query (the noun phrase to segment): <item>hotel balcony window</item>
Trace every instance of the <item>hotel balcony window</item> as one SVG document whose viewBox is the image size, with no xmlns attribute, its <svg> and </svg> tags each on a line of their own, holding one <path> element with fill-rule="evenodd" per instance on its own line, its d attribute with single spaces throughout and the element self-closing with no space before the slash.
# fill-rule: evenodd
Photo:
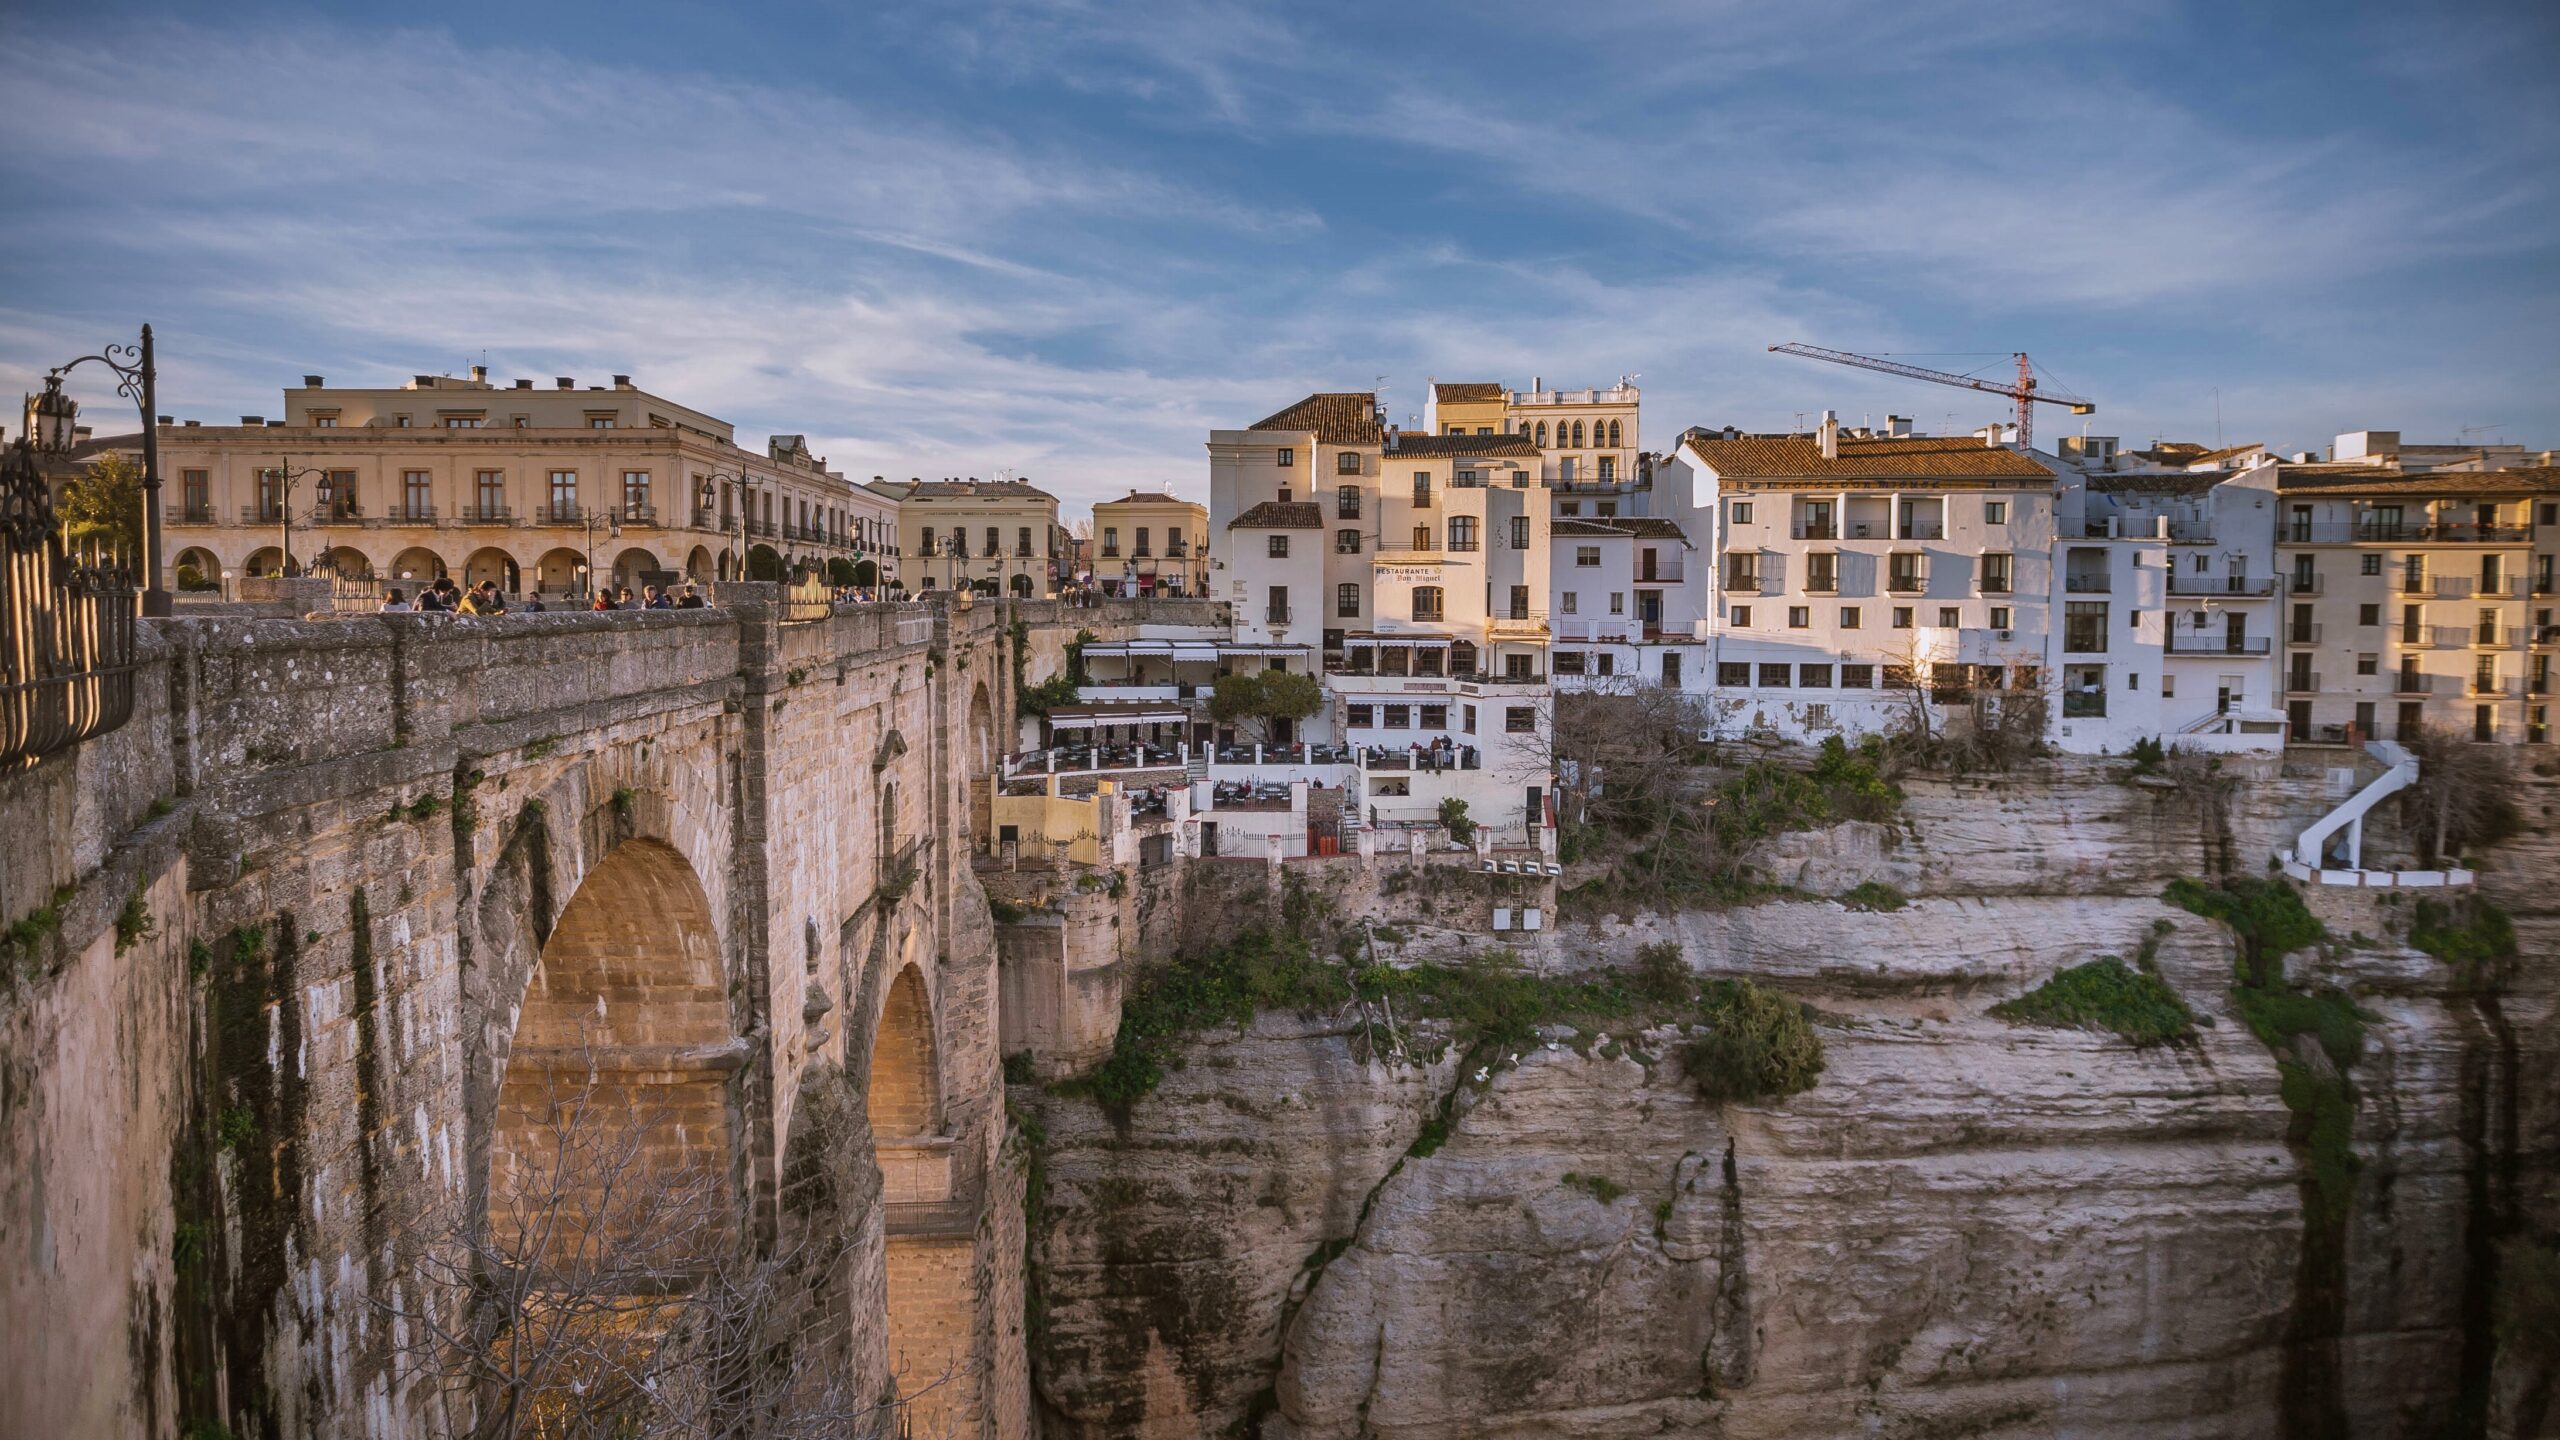
<svg viewBox="0 0 2560 1440">
<path fill-rule="evenodd" d="M 1337 487 L 1337 519 L 1358 519 L 1361 513 L 1360 488 L 1355 485 L 1345 485 Z"/>
<path fill-rule="evenodd" d="M 328 520 L 345 520 L 358 516 L 356 472 L 351 470 L 330 470 L 324 474 L 317 497 L 320 514 Z"/>
<path fill-rule="evenodd" d="M 193 521 L 209 521 L 211 517 L 209 482 L 209 472 L 201 469 L 190 469 L 182 472 L 181 492 L 184 518 Z"/>
<path fill-rule="evenodd" d="M 1832 552 L 1814 552 L 1806 555 L 1806 575 L 1804 588 L 1809 593 L 1837 593 L 1837 554 Z"/>
<path fill-rule="evenodd" d="M 1925 588 L 1925 575 L 1922 556 L 1912 552 L 1895 552 L 1888 557 L 1889 562 L 1887 587 L 1890 591 L 1907 593 L 1918 592 Z"/>
<path fill-rule="evenodd" d="M 1598 471 L 1597 476 L 1598 480 L 1604 483 L 1613 481 L 1616 477 L 1614 456 L 1602 455 L 1597 460 Z"/>
<path fill-rule="evenodd" d="M 1335 552 L 1341 554 L 1358 554 L 1361 550 L 1361 534 L 1358 530 L 1345 528 L 1337 531 L 1335 535 Z"/>
<path fill-rule="evenodd" d="M 1478 551 L 1478 517 L 1461 515 L 1451 517 L 1448 522 L 1448 548 L 1451 552 L 1464 553 Z"/>
<path fill-rule="evenodd" d="M 1729 592 L 1756 594 L 1762 589 L 1757 555 L 1745 556 L 1728 556 L 1725 589 Z"/>
<path fill-rule="evenodd" d="M 982 554 L 991 558 L 1001 555 L 1001 531 L 999 526 L 990 525 L 985 528 L 985 546 Z"/>
<path fill-rule="evenodd" d="M 2105 653 L 2108 648 L 2108 603 L 2103 601 L 2067 601 L 2065 618 L 2065 650 L 2074 653 Z"/>
<path fill-rule="evenodd" d="M 1440 586 L 1414 586 L 1411 593 L 1411 618 L 1417 622 L 1438 622 L 1444 619 L 1444 593 Z"/>
<path fill-rule="evenodd" d="M 2006 553 L 1986 553 L 1980 557 L 1980 591 L 1985 594 L 2006 594 L 2012 590 L 2013 555 Z"/>
<path fill-rule="evenodd" d="M 1838 538 L 1833 513 L 1833 503 L 1828 501 L 1808 501 L 1801 504 L 1795 538 L 1828 540 Z"/>
<path fill-rule="evenodd" d="M 504 472 L 485 470 L 475 472 L 474 493 L 474 519 L 489 521 L 505 518 L 506 510 Z"/>
<path fill-rule="evenodd" d="M 627 471 L 623 477 L 623 518 L 627 521 L 644 521 L 652 518 L 651 495 L 651 475 L 645 471 Z"/>
<path fill-rule="evenodd" d="M 553 471 L 549 478 L 549 516 L 556 521 L 577 519 L 578 509 L 577 474 L 573 471 Z"/>
<path fill-rule="evenodd" d="M 1120 553 L 1119 534 L 1116 526 L 1104 528 L 1100 553 L 1103 558 L 1117 558 Z"/>
<path fill-rule="evenodd" d="M 411 470 L 403 472 L 403 515 L 410 519 L 433 519 L 432 491 L 430 471 Z"/>
</svg>

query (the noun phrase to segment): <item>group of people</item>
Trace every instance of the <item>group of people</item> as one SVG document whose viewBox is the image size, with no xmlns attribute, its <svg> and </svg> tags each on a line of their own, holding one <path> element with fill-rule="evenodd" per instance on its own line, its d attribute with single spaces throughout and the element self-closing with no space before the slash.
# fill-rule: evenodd
<svg viewBox="0 0 2560 1440">
<path fill-rule="evenodd" d="M 448 613 L 497 617 L 511 612 L 505 597 L 494 581 L 482 579 L 464 591 L 447 575 L 419 589 L 414 602 L 398 587 L 387 588 L 381 608 L 383 613 Z M 693 584 L 683 585 L 680 596 L 651 583 L 636 597 L 631 587 L 607 587 L 596 591 L 586 609 L 594 611 L 701 609 L 707 604 Z M 524 613 L 543 613 L 552 609 L 537 591 L 522 607 Z"/>
</svg>

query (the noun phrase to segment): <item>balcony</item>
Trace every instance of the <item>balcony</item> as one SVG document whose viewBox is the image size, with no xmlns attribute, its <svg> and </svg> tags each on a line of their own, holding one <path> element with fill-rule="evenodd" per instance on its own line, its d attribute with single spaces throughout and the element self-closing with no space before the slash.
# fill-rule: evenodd
<svg viewBox="0 0 2560 1440">
<path fill-rule="evenodd" d="M 1907 572 L 1893 572 L 1888 575 L 1886 586 L 1889 593 L 1904 594 L 1914 594 L 1924 592 L 1927 583 L 1925 575 Z"/>
<path fill-rule="evenodd" d="M 2091 593 L 2102 594 L 2111 592 L 2111 575 L 2103 573 L 2066 574 L 2064 587 L 2068 593 Z"/>
<path fill-rule="evenodd" d="M 2521 645 L 2524 631 L 2516 627 L 2503 627 L 2495 625 L 2484 625 L 2475 627 L 2470 644 L 2476 648 L 2502 648 Z"/>
<path fill-rule="evenodd" d="M 1929 523 L 1906 523 L 1897 529 L 1895 538 L 1903 540 L 1938 540 L 1944 538 L 1943 524 Z"/>
<path fill-rule="evenodd" d="M 1839 527 L 1836 523 L 1798 523 L 1791 531 L 1793 538 L 1801 540 L 1836 540 L 1840 538 Z"/>
<path fill-rule="evenodd" d="M 2252 577 L 2231 575 L 2217 576 L 2172 573 L 2167 589 L 2171 596 L 2230 597 L 2263 598 L 2274 594 L 2275 579 L 2271 576 Z"/>
<path fill-rule="evenodd" d="M 1488 633 L 1498 637 L 1528 637 L 1541 636 L 1548 633 L 1548 617 L 1542 611 L 1490 616 L 1486 622 Z"/>
<path fill-rule="evenodd" d="M 1641 567 L 1633 582 L 1638 585 L 1676 584 L 1685 583 L 1685 566 L 1680 564 L 1657 564 L 1650 567 Z"/>
<path fill-rule="evenodd" d="M 1727 593 L 1758 594 L 1762 589 L 1761 578 L 1756 571 L 1746 572 L 1730 572 L 1724 577 L 1723 588 Z"/>
<path fill-rule="evenodd" d="M 246 525 L 273 525 L 281 523 L 283 517 L 280 507 L 270 504 L 241 506 L 240 523 Z"/>
<path fill-rule="evenodd" d="M 503 504 L 480 503 L 468 506 L 455 518 L 462 524 L 500 525 L 513 524 L 514 516 L 511 508 Z"/>
<path fill-rule="evenodd" d="M 2288 593 L 2296 595 L 2319 595 L 2324 593 L 2324 585 L 2322 577 L 2316 574 L 2295 573 L 2289 580 L 2287 586 Z"/>
<path fill-rule="evenodd" d="M 1809 575 L 1804 582 L 1804 591 L 1809 594 L 1833 594 L 1837 592 L 1838 584 L 1836 573 L 1831 575 Z"/>
<path fill-rule="evenodd" d="M 582 524 L 583 520 L 581 509 L 575 502 L 560 502 L 554 501 L 539 512 L 537 523 L 545 525 L 560 526 Z"/>
<path fill-rule="evenodd" d="M 2106 713 L 2106 696 L 2104 690 L 2088 691 L 2066 691 L 2062 695 L 2062 716 L 2067 719 L 2090 718 L 2103 718 Z"/>
<path fill-rule="evenodd" d="M 2171 633 L 2166 650 L 2173 655 L 2262 656 L 2270 654 L 2271 642 L 2267 637 Z M 2290 641 L 2288 643 L 2311 643 L 2315 642 Z"/>
<path fill-rule="evenodd" d="M 2421 544 L 2524 543 L 2531 538 L 2526 527 L 2456 522 L 2386 524 L 2370 522 L 2295 522 L 2282 527 L 2282 542 L 2289 544 Z"/>
<path fill-rule="evenodd" d="M 1292 623 L 1293 613 L 1292 608 L 1284 605 L 1266 606 L 1262 613 L 1264 622 L 1269 625 L 1283 625 Z M 1438 620 L 1436 615 L 1428 617 L 1416 615 L 1417 620 L 1429 619 Z"/>
<path fill-rule="evenodd" d="M 2323 643 L 2324 629 L 2319 623 L 2297 623 L 2287 627 L 2286 641 L 2287 645 L 2317 645 Z"/>
<path fill-rule="evenodd" d="M 2393 693 L 2400 695 L 2425 695 L 2433 693 L 2436 676 L 2405 669 L 2393 678 Z"/>
<path fill-rule="evenodd" d="M 2516 698 L 2519 692 L 2518 682 L 2513 678 L 2502 678 L 2475 675 L 2470 682 L 2469 693 L 2477 697 L 2500 698 Z"/>
<path fill-rule="evenodd" d="M 383 522 L 395 525 L 413 524 L 431 525 L 436 522 L 438 513 L 435 505 L 422 503 L 403 506 Z"/>
<path fill-rule="evenodd" d="M 2287 694 L 2318 693 L 2321 689 L 2321 676 L 2316 672 L 2302 671 L 2298 670 L 2288 673 L 2284 683 Z"/>
<path fill-rule="evenodd" d="M 165 522 L 170 525 L 210 525 L 215 523 L 212 506 L 209 502 L 192 505 L 169 505 L 165 507 Z"/>
<path fill-rule="evenodd" d="M 655 527 L 658 523 L 655 507 L 647 502 L 626 502 L 621 509 L 620 519 L 622 524 Z"/>
</svg>

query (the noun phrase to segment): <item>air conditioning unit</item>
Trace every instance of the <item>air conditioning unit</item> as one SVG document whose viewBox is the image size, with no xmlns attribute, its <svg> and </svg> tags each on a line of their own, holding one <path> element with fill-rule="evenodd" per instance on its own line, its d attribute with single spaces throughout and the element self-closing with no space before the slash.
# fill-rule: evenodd
<svg viewBox="0 0 2560 1440">
<path fill-rule="evenodd" d="M 2005 629 L 1995 632 L 1997 639 L 2004 642 L 2011 641 L 2014 637 L 2014 631 Z"/>
</svg>

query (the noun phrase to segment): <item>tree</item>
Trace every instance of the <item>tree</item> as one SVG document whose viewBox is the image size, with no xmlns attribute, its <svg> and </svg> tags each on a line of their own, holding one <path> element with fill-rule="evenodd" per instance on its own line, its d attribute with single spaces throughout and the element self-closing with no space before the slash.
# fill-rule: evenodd
<svg viewBox="0 0 2560 1440">
<path fill-rule="evenodd" d="M 133 456 L 110 450 L 91 463 L 84 474 L 67 482 L 57 507 L 67 545 L 75 549 L 93 546 L 135 556 L 140 554 L 143 498 L 141 466 Z"/>
<path fill-rule="evenodd" d="M 842 557 L 830 557 L 826 563 L 828 582 L 832 586 L 847 587 L 859 584 L 855 564 Z"/>
<path fill-rule="evenodd" d="M 879 581 L 879 568 L 876 561 L 866 558 L 853 564 L 853 578 L 851 583 L 859 587 L 868 588 L 878 587 Z"/>
<path fill-rule="evenodd" d="M 2514 800 L 2515 784 L 2509 757 L 2500 746 L 2463 740 L 2455 731 L 2429 726 L 2401 742 L 2419 763 L 2416 781 L 2401 793 L 2401 818 L 2420 846 L 2421 859 L 2430 864 L 2512 836 L 2522 828 L 2523 817 Z"/>
<path fill-rule="evenodd" d="M 845 1124 L 806 1147 L 785 1180 L 793 1234 L 760 1243 L 738 1219 L 723 1166 L 667 1163 L 659 1142 L 676 1120 L 622 1085 L 598 1085 L 592 1070 L 507 1114 L 519 1141 L 492 1177 L 484 1207 L 460 1195 L 442 1198 L 397 1231 L 415 1281 L 382 1303 L 403 1371 L 444 1391 L 447 1435 L 457 1440 L 604 1440 L 637 1435 L 748 1436 L 777 1440 L 895 1432 L 920 1394 L 947 1381 L 947 1374 L 909 1394 L 864 1395 L 850 1371 L 839 1285 L 861 1198 L 844 1179 L 860 1138 Z M 859 1097 L 823 1109 L 858 1115 Z"/>
<path fill-rule="evenodd" d="M 1321 709 L 1322 691 L 1313 676 L 1296 672 L 1268 670 L 1221 675 L 1215 679 L 1209 710 L 1212 719 L 1223 724 L 1246 720 L 1255 722 L 1258 732 L 1267 735 L 1274 720 L 1304 720 Z"/>
</svg>

